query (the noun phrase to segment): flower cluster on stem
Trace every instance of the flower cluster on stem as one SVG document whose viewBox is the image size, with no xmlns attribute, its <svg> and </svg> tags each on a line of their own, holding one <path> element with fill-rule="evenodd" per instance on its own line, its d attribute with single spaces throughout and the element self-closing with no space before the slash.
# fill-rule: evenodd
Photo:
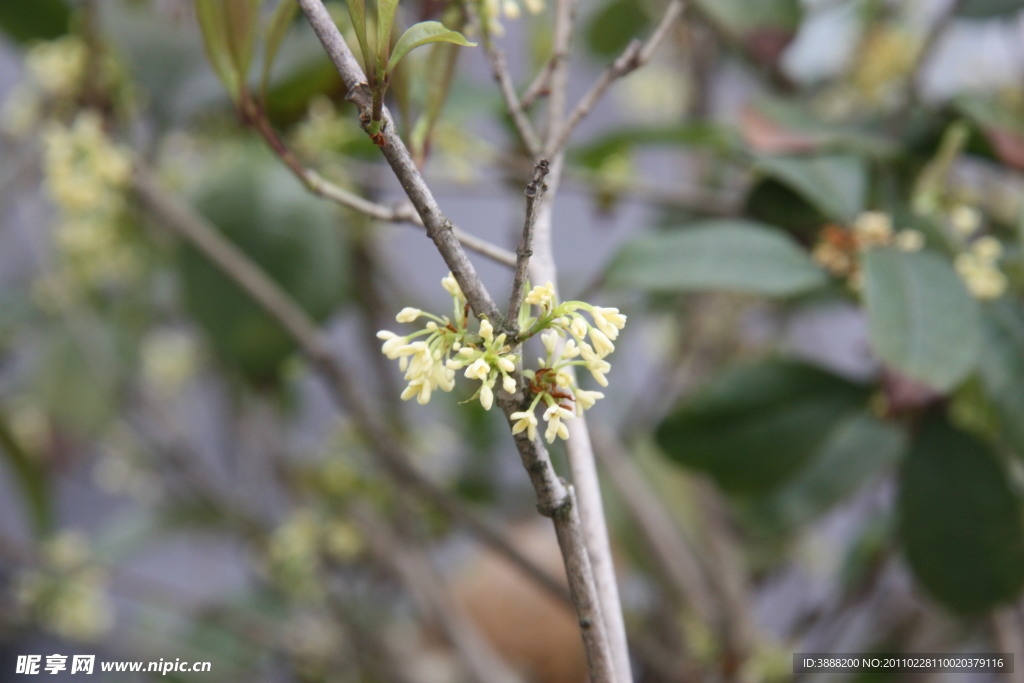
<svg viewBox="0 0 1024 683">
<path fill-rule="evenodd" d="M 568 438 L 567 420 L 580 415 L 605 394 L 581 389 L 569 371 L 570 367 L 586 368 L 600 386 L 608 386 L 607 374 L 612 368 L 606 359 L 615 349 L 614 341 L 627 320 L 616 308 L 606 308 L 579 301 L 557 302 L 552 283 L 532 287 L 524 297 L 519 313 L 519 329 L 524 330 L 518 339 L 509 339 L 506 334 L 496 334 L 490 321 L 481 318 L 475 331 L 470 330 L 469 306 L 455 279 L 450 274 L 441 281 L 453 300 L 453 317 L 441 317 L 413 308 L 405 308 L 395 317 L 398 322 L 409 323 L 424 319 L 428 322 L 419 330 L 404 336 L 385 330 L 376 335 L 384 341 L 382 351 L 387 357 L 398 360 L 409 384 L 401 396 L 407 400 L 415 397 L 422 405 L 428 402 L 434 390 L 452 391 L 456 372 L 461 370 L 466 378 L 481 382 L 474 397 L 488 411 L 493 405 L 495 388 L 500 380 L 500 389 L 511 396 L 519 389 L 516 374 L 521 342 L 539 334 L 547 354 L 538 360 L 538 368 L 523 371 L 529 402 L 528 408 L 511 414 L 514 434 L 526 431 L 530 439 L 536 438 L 539 423 L 536 414 L 537 407 L 543 407 L 542 419 L 546 422 L 545 439 L 550 443 L 556 438 Z"/>
<path fill-rule="evenodd" d="M 406 307 L 396 315 L 397 323 L 411 323 L 424 318 L 427 322 L 422 329 L 404 336 L 385 330 L 378 332 L 378 338 L 384 340 L 382 351 L 388 358 L 398 359 L 408 384 L 402 396 L 405 401 L 415 397 L 420 404 L 426 404 L 435 390 L 450 391 L 455 387 L 455 371 L 465 369 L 465 377 L 480 381 L 481 385 L 474 397 L 488 410 L 493 406 L 495 385 L 500 377 L 503 390 L 511 394 L 516 392 L 516 383 L 513 377 L 518 359 L 504 333 L 495 335 L 493 325 L 486 319 L 480 320 L 476 330 L 470 330 L 469 304 L 453 276 L 449 274 L 441 282 L 453 299 L 453 315 L 441 317 L 415 308 Z"/>
</svg>

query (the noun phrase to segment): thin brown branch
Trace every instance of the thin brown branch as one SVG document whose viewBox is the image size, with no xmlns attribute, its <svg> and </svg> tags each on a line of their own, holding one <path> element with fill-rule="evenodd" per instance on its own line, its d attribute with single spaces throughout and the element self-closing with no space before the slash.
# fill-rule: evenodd
<svg viewBox="0 0 1024 683">
<path fill-rule="evenodd" d="M 928 30 L 918 51 L 915 64 L 908 79 L 907 88 L 907 96 L 908 106 L 920 101 L 921 93 L 921 75 L 933 55 L 938 44 L 956 18 L 957 12 L 965 0 L 951 0 L 948 5 L 940 14 Z"/>
<path fill-rule="evenodd" d="M 592 683 L 603 683 L 621 679 L 614 678 L 611 650 L 601 614 L 596 584 L 581 530 L 573 492 L 555 474 L 547 452 L 538 438 L 531 440 L 522 433 L 515 435 L 516 446 L 536 492 L 540 512 L 553 520 L 580 625 Z M 381 150 L 422 219 L 429 235 L 434 241 L 477 315 L 504 325 L 504 320 L 452 232 L 450 221 L 444 216 L 385 112 L 385 125 Z M 362 119 L 369 120 L 369 96 L 356 60 L 320 0 L 297 0 L 349 90 L 349 97 L 359 107 Z M 499 391 L 499 405 L 507 417 L 524 408 L 522 392 L 513 397 Z"/>
<path fill-rule="evenodd" d="M 323 377 L 336 403 L 348 407 L 381 464 L 390 475 L 413 493 L 433 504 L 450 516 L 465 524 L 482 540 L 552 595 L 564 600 L 568 597 L 560 583 L 512 547 L 500 532 L 421 475 L 413 466 L 393 433 L 359 397 L 359 392 L 346 370 L 331 353 L 318 327 L 278 285 L 203 219 L 160 188 L 146 168 L 138 165 L 135 175 L 135 190 L 141 201 L 165 226 L 186 239 L 280 324 L 299 346 Z"/>
<path fill-rule="evenodd" d="M 423 221 L 409 202 L 393 205 L 383 205 L 366 199 L 326 179 L 314 170 L 304 165 L 276 132 L 262 110 L 242 112 L 245 119 L 261 136 L 270 148 L 296 177 L 311 193 L 341 206 L 354 210 L 381 221 L 392 222 L 407 222 L 424 228 Z M 515 266 L 515 257 L 511 252 L 465 232 L 453 225 L 452 231 L 458 241 L 467 248 L 505 265 Z"/>
<path fill-rule="evenodd" d="M 541 141 L 533 125 L 517 95 L 509 71 L 505 54 L 495 42 L 493 36 L 483 21 L 476 16 L 486 54 L 494 77 L 498 84 L 506 105 L 506 109 L 517 131 L 522 142 L 530 156 L 537 156 L 541 147 Z"/>
<path fill-rule="evenodd" d="M 382 112 L 383 127 L 380 149 L 419 215 L 427 232 L 467 298 L 475 314 L 503 324 L 503 319 L 494 300 L 484 286 L 471 262 L 454 234 L 452 222 L 445 216 L 419 171 L 400 136 L 389 112 L 385 108 Z M 372 116 L 372 101 L 362 70 L 321 0 L 297 0 L 348 90 L 348 98 L 359 108 L 361 120 L 370 121 Z"/>
<path fill-rule="evenodd" d="M 618 438 L 607 428 L 595 427 L 596 443 L 595 452 L 638 529 L 642 538 L 658 561 L 655 564 L 667 586 L 675 593 L 681 605 L 691 609 L 705 623 L 714 623 L 716 612 L 705 577 L 692 549 L 688 547 L 681 533 L 658 500 L 656 495 Z"/>
<path fill-rule="evenodd" d="M 554 34 L 552 54 L 549 61 L 550 74 L 548 91 L 547 116 L 544 150 L 555 149 L 552 142 L 561 136 L 561 131 L 565 123 L 564 118 L 566 107 L 568 83 L 568 60 L 572 39 L 575 16 L 579 0 L 558 0 L 556 4 Z M 545 158 L 550 159 L 555 155 L 544 153 Z"/>
<path fill-rule="evenodd" d="M 547 189 L 544 180 L 550 170 L 547 159 L 542 159 L 535 165 L 532 178 L 524 192 L 526 199 L 526 208 L 523 232 L 516 250 L 517 260 L 509 302 L 506 328 L 511 338 L 516 338 L 519 332 L 518 315 L 521 306 L 530 258 L 532 253 L 533 230 L 538 217 L 540 205 Z"/>
<path fill-rule="evenodd" d="M 550 59 L 537 74 L 532 82 L 528 85 L 520 99 L 520 104 L 524 111 L 528 111 L 539 98 L 547 95 L 549 91 L 552 68 L 552 62 Z"/>
<path fill-rule="evenodd" d="M 450 591 L 430 558 L 406 538 L 400 538 L 390 524 L 365 506 L 351 506 L 349 513 L 362 530 L 371 552 L 379 564 L 387 568 L 405 589 L 426 619 L 434 623 L 459 655 L 471 678 L 479 683 L 518 683 L 522 681 L 493 650 L 456 605 Z"/>
<path fill-rule="evenodd" d="M 545 149 L 545 155 L 550 156 L 563 149 L 575 128 L 587 116 L 613 83 L 647 63 L 668 34 L 673 24 L 682 14 L 684 7 L 684 0 L 672 0 L 666 7 L 665 11 L 653 33 L 646 42 L 632 41 L 618 58 L 614 60 L 576 105 L 558 130 L 556 135 L 549 136 Z"/>
</svg>

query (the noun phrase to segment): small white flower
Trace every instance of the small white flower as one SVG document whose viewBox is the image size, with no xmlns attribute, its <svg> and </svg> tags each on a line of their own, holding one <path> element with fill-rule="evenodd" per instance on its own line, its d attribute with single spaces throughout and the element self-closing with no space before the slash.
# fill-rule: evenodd
<svg viewBox="0 0 1024 683">
<path fill-rule="evenodd" d="M 600 330 L 592 328 L 590 331 L 590 338 L 594 348 L 599 357 L 604 357 L 612 353 L 615 349 L 614 344 Z"/>
<path fill-rule="evenodd" d="M 452 273 L 449 272 L 448 275 L 443 278 L 441 282 L 443 288 L 454 297 L 461 299 L 465 298 L 462 291 Z"/>
<path fill-rule="evenodd" d="M 465 376 L 470 379 L 477 379 L 486 383 L 491 368 L 483 358 L 479 358 L 466 369 Z"/>
<path fill-rule="evenodd" d="M 570 419 L 574 417 L 573 413 L 556 403 L 549 406 L 545 411 L 543 416 L 546 421 L 566 419 Z"/>
<path fill-rule="evenodd" d="M 985 236 L 977 239 L 971 245 L 971 250 L 980 260 L 991 263 L 997 261 L 1003 253 L 1003 248 L 1001 242 L 997 239 L 991 236 Z"/>
<path fill-rule="evenodd" d="M 887 244 L 891 241 L 893 232 L 891 216 L 886 213 L 875 211 L 861 213 L 853 224 L 853 231 L 861 247 L 881 246 Z"/>
<path fill-rule="evenodd" d="M 553 354 L 557 345 L 559 337 L 558 333 L 552 329 L 547 329 L 541 335 L 541 340 L 545 348 L 549 354 Z"/>
<path fill-rule="evenodd" d="M 906 252 L 913 252 L 920 251 L 924 245 L 924 236 L 920 231 L 909 229 L 898 232 L 894 241 L 895 246 L 900 250 Z"/>
<path fill-rule="evenodd" d="M 513 377 L 507 374 L 503 376 L 502 384 L 503 382 L 503 390 L 507 393 L 511 395 L 516 393 L 517 388 L 517 384 Z"/>
<path fill-rule="evenodd" d="M 514 372 L 515 368 L 515 364 L 513 360 L 507 356 L 503 356 L 498 358 L 496 364 L 498 368 L 506 373 L 510 373 Z"/>
<path fill-rule="evenodd" d="M 597 391 L 590 391 L 578 389 L 575 392 L 576 405 L 581 411 L 586 410 L 592 407 L 597 400 L 604 398 L 604 393 Z"/>
<path fill-rule="evenodd" d="M 400 337 L 396 334 L 386 330 L 382 330 L 377 333 L 377 337 L 385 341 L 381 348 L 383 354 L 390 359 L 397 359 L 401 354 L 401 350 L 406 344 L 406 337 Z"/>
<path fill-rule="evenodd" d="M 620 314 L 618 308 L 592 306 L 591 313 L 598 328 L 611 340 L 615 340 L 620 330 L 624 328 L 627 319 L 625 315 Z"/>
<path fill-rule="evenodd" d="M 479 328 L 479 335 L 488 342 L 493 341 L 493 327 L 487 318 L 481 320 Z"/>
<path fill-rule="evenodd" d="M 561 355 L 561 360 L 570 360 L 580 355 L 580 350 L 574 339 L 569 339 L 563 347 Z"/>
<path fill-rule="evenodd" d="M 421 309 L 410 307 L 404 307 L 396 316 L 396 321 L 400 323 L 410 323 L 415 321 L 423 313 Z"/>
<path fill-rule="evenodd" d="M 536 428 L 538 424 L 538 420 L 532 411 L 521 411 L 510 414 L 510 419 L 515 421 L 511 431 L 513 435 L 517 434 L 525 430 L 529 439 L 533 441 L 536 437 Z"/>
<path fill-rule="evenodd" d="M 492 389 L 489 384 L 484 383 L 481 388 L 479 398 L 480 402 L 484 409 L 489 411 L 492 407 L 494 398 Z"/>
<path fill-rule="evenodd" d="M 977 231 L 981 224 L 981 215 L 977 209 L 963 204 L 959 204 L 952 209 L 949 215 L 949 219 L 952 226 L 957 233 L 965 237 L 968 237 Z"/>
<path fill-rule="evenodd" d="M 608 386 L 608 381 L 604 374 L 610 371 L 610 363 L 600 359 L 596 359 L 588 362 L 586 367 L 591 373 L 595 380 L 602 386 Z"/>
<path fill-rule="evenodd" d="M 544 285 L 539 285 L 532 288 L 525 298 L 526 303 L 543 308 L 551 304 L 554 300 L 554 288 L 552 282 L 548 282 Z"/>
<path fill-rule="evenodd" d="M 582 340 L 587 334 L 588 327 L 585 321 L 580 317 L 574 317 L 570 326 L 570 330 L 574 337 L 579 340 Z"/>
<path fill-rule="evenodd" d="M 557 436 L 564 440 L 568 438 L 569 435 L 567 426 L 557 418 L 554 418 L 550 420 L 549 419 L 547 428 L 545 432 L 545 438 L 548 443 L 552 443 Z"/>
</svg>

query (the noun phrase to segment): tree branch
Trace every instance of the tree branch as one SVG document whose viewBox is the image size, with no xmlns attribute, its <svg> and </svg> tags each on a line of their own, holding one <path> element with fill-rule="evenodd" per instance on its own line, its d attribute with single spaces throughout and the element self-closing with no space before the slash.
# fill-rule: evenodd
<svg viewBox="0 0 1024 683">
<path fill-rule="evenodd" d="M 612 83 L 634 71 L 648 62 L 667 35 L 673 23 L 681 16 L 684 6 L 683 0 L 672 0 L 668 5 L 655 30 L 645 43 L 633 40 L 623 52 L 602 74 L 580 100 L 568 116 L 563 125 L 559 126 L 557 135 L 549 137 L 544 152 L 546 156 L 551 156 L 564 147 L 575 128 L 590 112 L 605 93 Z"/>
<path fill-rule="evenodd" d="M 537 494 L 539 511 L 553 520 L 580 625 L 592 683 L 604 683 L 628 678 L 614 678 L 612 657 L 590 559 L 582 536 L 572 488 L 566 486 L 555 474 L 547 452 L 539 439 L 531 440 L 521 433 L 514 436 L 516 445 Z M 389 114 L 385 110 L 382 152 L 405 190 L 476 314 L 504 326 L 504 320 L 459 244 L 452 236 L 451 223 L 445 218 L 392 124 Z M 370 104 L 362 73 L 353 55 L 320 0 L 297 0 L 349 90 L 349 97 L 360 109 L 362 118 L 367 118 Z M 501 390 L 498 401 L 507 418 L 524 408 L 522 391 L 511 397 Z M 563 12 L 563 25 L 571 23 L 573 1 L 567 12 Z M 564 86 L 564 74 L 560 77 Z"/>
<path fill-rule="evenodd" d="M 494 300 L 486 289 L 454 233 L 451 221 L 445 216 L 419 171 L 400 136 L 387 108 L 383 112 L 383 144 L 379 147 L 412 203 L 427 232 L 467 298 L 475 314 L 503 324 L 503 319 Z M 359 109 L 361 119 L 367 120 L 372 108 L 372 103 L 362 70 L 321 0 L 297 0 L 348 90 L 348 97 Z"/>
<path fill-rule="evenodd" d="M 430 558 L 420 549 L 409 544 L 408 539 L 401 538 L 391 526 L 365 506 L 351 506 L 349 512 L 362 530 L 371 552 L 382 566 L 386 567 L 405 588 L 420 612 L 437 626 L 451 645 L 459 654 L 473 680 L 479 683 L 521 683 L 522 679 L 516 675 L 474 628 L 462 611 L 457 608 L 448 588 Z"/>
<path fill-rule="evenodd" d="M 481 34 L 481 39 L 494 77 L 498 84 L 506 105 L 506 108 L 522 142 L 531 156 L 535 156 L 540 152 L 541 142 L 534 127 L 517 95 L 509 72 L 506 58 L 504 53 L 494 41 L 492 34 L 488 29 L 485 22 L 481 21 L 477 13 L 473 12 L 475 18 Z"/>
<path fill-rule="evenodd" d="M 424 228 L 424 223 L 410 203 L 403 203 L 389 206 L 376 203 L 327 180 L 314 170 L 304 165 L 276 132 L 262 110 L 256 109 L 254 104 L 247 104 L 242 111 L 242 116 L 260 135 L 270 148 L 303 185 L 313 194 L 344 207 L 354 210 L 381 221 L 394 222 L 408 222 Z M 510 252 L 452 226 L 452 231 L 458 241 L 465 247 L 505 265 L 515 266 L 515 256 Z"/>
<path fill-rule="evenodd" d="M 336 404 L 348 406 L 381 464 L 396 481 L 466 525 L 481 539 L 549 593 L 562 600 L 569 600 L 566 591 L 558 581 L 542 570 L 508 543 L 500 532 L 421 475 L 410 463 L 410 459 L 393 434 L 361 400 L 350 376 L 330 351 L 319 328 L 291 298 L 259 268 L 199 216 L 163 191 L 144 166 L 137 166 L 134 176 L 135 190 L 143 204 L 167 227 L 194 245 L 219 269 L 282 326 L 310 360 L 324 379 Z"/>
<path fill-rule="evenodd" d="M 540 205 L 547 188 L 543 181 L 549 171 L 549 165 L 546 159 L 542 159 L 535 165 L 532 178 L 524 192 L 526 199 L 526 212 L 522 236 L 516 250 L 517 260 L 509 302 L 506 327 L 511 338 L 516 338 L 519 332 L 518 315 L 522 302 L 524 286 L 527 279 L 527 272 L 532 251 L 533 231 L 538 215 Z"/>
<path fill-rule="evenodd" d="M 550 74 L 548 91 L 547 124 L 545 132 L 545 150 L 552 149 L 552 141 L 558 137 L 563 126 L 566 106 L 568 79 L 568 59 L 572 38 L 575 15 L 579 0 L 558 0 L 556 7 L 553 48 L 549 63 Z M 550 159 L 554 156 L 545 152 L 544 157 Z"/>
</svg>

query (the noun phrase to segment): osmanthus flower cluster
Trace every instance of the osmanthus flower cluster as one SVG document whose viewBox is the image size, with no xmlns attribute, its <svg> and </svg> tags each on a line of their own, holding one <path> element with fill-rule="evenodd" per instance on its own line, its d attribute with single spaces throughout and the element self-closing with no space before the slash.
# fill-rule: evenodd
<svg viewBox="0 0 1024 683">
<path fill-rule="evenodd" d="M 473 397 L 488 411 L 493 405 L 495 391 L 500 389 L 510 395 L 517 393 L 518 385 L 515 375 L 520 356 L 518 349 L 523 341 L 539 334 L 546 350 L 546 356 L 538 359 L 538 368 L 523 372 L 530 403 L 528 409 L 511 414 L 514 434 L 524 431 L 533 439 L 539 425 L 535 410 L 543 406 L 542 418 L 546 423 L 545 438 L 550 444 L 556 437 L 569 438 L 565 421 L 581 414 L 603 396 L 601 392 L 584 390 L 578 387 L 569 369 L 576 366 L 587 369 L 600 385 L 608 386 L 607 374 L 611 367 L 606 359 L 615 349 L 614 342 L 627 319 L 615 308 L 604 308 L 579 301 L 557 302 L 552 283 L 533 287 L 525 296 L 519 314 L 519 329 L 524 330 L 518 339 L 510 340 L 505 333 L 497 333 L 490 321 L 482 318 L 472 331 L 468 302 L 451 273 L 441 282 L 453 299 L 452 317 L 440 317 L 415 308 L 405 308 L 395 317 L 400 324 L 426 320 L 421 329 L 404 336 L 385 330 L 376 335 L 384 341 L 382 351 L 388 358 L 397 359 L 408 383 L 402 395 L 405 401 L 415 397 L 419 403 L 426 404 L 435 390 L 450 391 L 454 388 L 457 370 L 480 385 Z"/>
</svg>

